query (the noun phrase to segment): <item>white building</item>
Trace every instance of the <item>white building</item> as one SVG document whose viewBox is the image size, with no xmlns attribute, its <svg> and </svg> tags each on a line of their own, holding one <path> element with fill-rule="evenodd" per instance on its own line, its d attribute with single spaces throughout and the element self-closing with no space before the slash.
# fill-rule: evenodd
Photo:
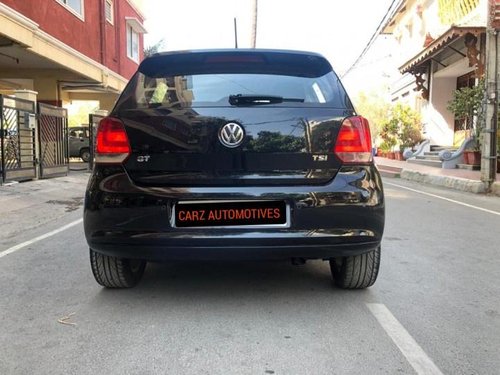
<svg viewBox="0 0 500 375">
<path fill-rule="evenodd" d="M 404 101 L 422 113 L 424 135 L 432 144 L 445 146 L 460 145 L 466 134 L 447 107 L 456 88 L 475 85 L 484 74 L 485 54 L 485 36 L 488 4 L 488 0 L 403 0 L 382 30 L 382 34 L 392 34 L 399 46 L 397 59 L 402 77 L 391 86 L 392 101 Z"/>
</svg>

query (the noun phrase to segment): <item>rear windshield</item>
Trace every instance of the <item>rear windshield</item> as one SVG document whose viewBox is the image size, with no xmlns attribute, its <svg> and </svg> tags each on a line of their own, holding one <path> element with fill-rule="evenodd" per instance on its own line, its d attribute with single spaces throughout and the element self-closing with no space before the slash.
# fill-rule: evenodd
<svg viewBox="0 0 500 375">
<path fill-rule="evenodd" d="M 89 129 L 87 128 L 69 128 L 69 135 L 72 137 L 85 138 L 89 138 Z"/>
<path fill-rule="evenodd" d="M 284 99 L 271 103 L 258 103 L 265 106 L 298 106 L 343 108 L 350 107 L 345 93 L 337 77 L 325 59 L 315 57 L 319 63 L 310 60 L 300 61 L 300 65 L 296 60 L 289 64 L 284 61 L 275 61 L 257 55 L 242 61 L 232 61 L 227 56 L 217 61 L 212 55 L 212 60 L 191 62 L 182 64 L 177 61 L 171 61 L 167 58 L 157 61 L 146 61 L 130 81 L 117 104 L 116 110 L 185 107 L 231 107 L 230 98 L 236 96 L 275 97 Z"/>
</svg>

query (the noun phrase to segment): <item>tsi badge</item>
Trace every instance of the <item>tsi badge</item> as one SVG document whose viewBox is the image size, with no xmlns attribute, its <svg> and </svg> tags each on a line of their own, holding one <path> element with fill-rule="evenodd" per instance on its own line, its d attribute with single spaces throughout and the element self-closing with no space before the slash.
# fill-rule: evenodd
<svg viewBox="0 0 500 375">
<path fill-rule="evenodd" d="M 137 157 L 137 162 L 141 163 L 148 162 L 149 162 L 150 158 L 150 155 L 141 155 Z"/>
<path fill-rule="evenodd" d="M 322 155 L 312 155 L 314 161 L 327 161 L 328 159 L 328 155 L 324 155 L 326 154 Z"/>
</svg>

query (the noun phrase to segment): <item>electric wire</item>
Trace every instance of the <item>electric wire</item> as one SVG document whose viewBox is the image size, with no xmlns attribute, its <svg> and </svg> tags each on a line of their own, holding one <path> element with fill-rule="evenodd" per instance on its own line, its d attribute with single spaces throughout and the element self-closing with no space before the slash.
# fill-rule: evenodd
<svg viewBox="0 0 500 375">
<path fill-rule="evenodd" d="M 393 0 L 392 1 L 384 16 L 377 27 L 375 31 L 369 40 L 365 47 L 361 53 L 350 67 L 342 74 L 341 73 L 341 78 L 343 78 L 353 70 L 354 68 L 369 50 L 373 44 L 376 38 L 378 37 L 380 30 L 385 23 L 390 14 L 392 17 L 393 12 L 390 11 L 397 8 L 403 0 Z M 398 3 L 396 7 L 393 5 L 398 1 Z"/>
</svg>

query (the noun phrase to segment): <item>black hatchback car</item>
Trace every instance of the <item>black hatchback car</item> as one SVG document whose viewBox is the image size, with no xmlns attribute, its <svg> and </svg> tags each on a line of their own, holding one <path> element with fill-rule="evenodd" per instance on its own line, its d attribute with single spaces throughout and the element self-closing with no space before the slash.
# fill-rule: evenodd
<svg viewBox="0 0 500 375">
<path fill-rule="evenodd" d="M 100 122 L 97 133 L 94 168 L 86 192 L 84 214 L 85 235 L 90 249 L 91 265 L 96 281 L 105 287 L 132 287 L 142 278 L 147 261 L 227 259 L 290 259 L 296 264 L 310 259 L 329 260 L 334 282 L 342 288 L 363 288 L 371 286 L 376 280 L 380 262 L 380 247 L 384 226 L 384 200 L 381 178 L 373 163 L 369 123 L 356 113 L 340 81 L 325 58 L 315 53 L 291 51 L 253 49 L 249 50 L 212 50 L 160 53 L 144 60 L 120 97 L 110 115 Z"/>
</svg>

